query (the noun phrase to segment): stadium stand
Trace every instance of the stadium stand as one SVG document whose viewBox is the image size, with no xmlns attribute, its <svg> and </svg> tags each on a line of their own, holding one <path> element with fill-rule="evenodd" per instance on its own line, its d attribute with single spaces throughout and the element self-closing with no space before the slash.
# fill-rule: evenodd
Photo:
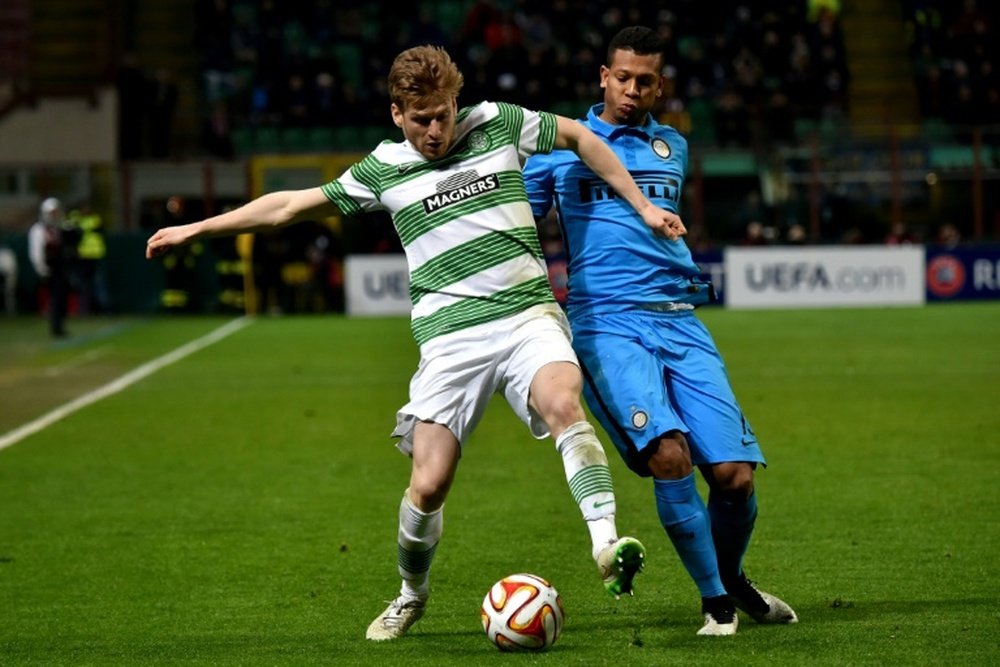
<svg viewBox="0 0 1000 667">
<path fill-rule="evenodd" d="M 683 0 L 665 3 L 624 2 L 614 7 L 574 0 L 541 3 L 464 0 L 411 3 L 387 18 L 377 3 L 344 9 L 329 1 L 277 3 L 271 0 L 214 0 L 200 3 L 196 31 L 202 62 L 202 104 L 207 107 L 222 100 L 235 134 L 237 152 L 274 150 L 276 143 L 246 140 L 271 127 L 307 130 L 290 134 L 311 143 L 313 129 L 335 124 L 382 128 L 388 101 L 381 83 L 392 57 L 401 49 L 420 42 L 447 45 L 466 73 L 466 99 L 497 98 L 575 116 L 582 115 L 597 96 L 593 78 L 579 73 L 595 71 L 603 59 L 602 44 L 623 25 L 638 22 L 656 26 L 672 47 L 667 72 L 671 80 L 661 113 L 687 132 L 692 142 L 747 147 L 763 142 L 792 140 L 787 123 L 765 123 L 763 119 L 841 117 L 847 110 L 848 69 L 840 17 L 826 8 L 809 17 L 806 4 L 774 2 L 744 3 L 731 1 L 709 4 Z M 296 141 L 284 141 L 277 147 L 290 150 L 309 148 Z"/>
<path fill-rule="evenodd" d="M 963 210 L 972 192 L 972 222 L 959 216 L 966 238 L 979 238 L 1000 226 L 992 191 L 981 182 L 992 179 L 1000 164 L 995 138 L 1000 127 L 1000 85 L 997 70 L 997 7 L 987 0 L 799 0 L 795 2 L 730 0 L 675 0 L 596 3 L 579 0 L 417 0 L 387 13 L 383 2 L 344 5 L 334 0 L 6 0 L 0 9 L 0 114 L 47 95 L 91 96 L 99 87 L 117 84 L 119 159 L 129 179 L 134 162 L 230 162 L 231 168 L 256 155 L 363 152 L 392 133 L 384 81 L 392 57 L 408 45 L 431 42 L 446 45 L 467 75 L 463 100 L 500 99 L 580 117 L 600 96 L 595 77 L 608 37 L 627 23 L 654 25 L 669 45 L 665 92 L 658 118 L 681 130 L 692 144 L 690 216 L 713 230 L 709 243 L 742 238 L 731 208 L 751 190 L 764 198 L 770 223 L 780 232 L 804 224 L 811 240 L 843 239 L 845 231 L 827 226 L 822 217 L 844 200 L 880 210 L 893 201 L 892 217 L 915 217 L 917 229 L 935 226 L 926 186 L 936 184 L 934 203 Z M 125 227 L 140 226 L 139 204 L 130 201 L 123 214 Z M 876 229 L 865 240 L 884 238 Z M 9 182 L 35 182 L 19 175 Z"/>
</svg>

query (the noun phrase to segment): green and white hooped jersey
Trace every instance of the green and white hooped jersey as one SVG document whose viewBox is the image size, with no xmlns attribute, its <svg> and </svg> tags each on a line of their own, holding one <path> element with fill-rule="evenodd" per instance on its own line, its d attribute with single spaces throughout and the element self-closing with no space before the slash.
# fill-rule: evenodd
<svg viewBox="0 0 1000 667">
<path fill-rule="evenodd" d="M 407 256 L 412 304 L 411 327 L 418 346 L 437 336 L 512 315 L 537 304 L 555 303 L 548 281 L 546 267 L 521 172 L 524 161 L 532 154 L 552 151 L 556 135 L 556 119 L 551 113 L 531 111 L 511 104 L 484 102 L 459 111 L 454 145 L 447 156 L 430 162 L 407 142 L 383 141 L 375 150 L 335 180 L 321 187 L 325 194 L 345 215 L 381 210 L 389 211 Z"/>
</svg>

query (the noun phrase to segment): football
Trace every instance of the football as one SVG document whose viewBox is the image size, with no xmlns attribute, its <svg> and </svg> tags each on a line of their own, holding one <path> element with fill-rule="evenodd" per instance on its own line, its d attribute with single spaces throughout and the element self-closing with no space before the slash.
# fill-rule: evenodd
<svg viewBox="0 0 1000 667">
<path fill-rule="evenodd" d="M 501 651 L 544 651 L 550 648 L 561 633 L 564 619 L 564 611 L 559 593 L 547 580 L 532 574 L 521 573 L 507 576 L 495 583 L 484 598 L 481 610 L 482 625 L 489 640 Z"/>
</svg>

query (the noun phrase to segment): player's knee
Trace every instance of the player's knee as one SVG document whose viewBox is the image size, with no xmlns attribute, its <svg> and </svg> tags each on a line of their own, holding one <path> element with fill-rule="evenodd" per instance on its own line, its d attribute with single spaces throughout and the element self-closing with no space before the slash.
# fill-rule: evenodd
<svg viewBox="0 0 1000 667">
<path fill-rule="evenodd" d="M 673 431 L 660 437 L 655 445 L 655 449 L 648 460 L 648 468 L 653 477 L 659 479 L 680 479 L 690 474 L 693 468 L 687 441 L 684 435 L 678 431 Z"/>
<path fill-rule="evenodd" d="M 745 500 L 752 494 L 754 486 L 754 469 L 750 463 L 742 462 L 733 462 L 720 464 L 713 466 L 714 488 L 717 492 L 737 500 Z"/>
<path fill-rule="evenodd" d="M 448 485 L 432 479 L 425 478 L 423 479 L 411 479 L 408 494 L 410 502 L 419 510 L 426 513 L 433 512 L 443 506 L 448 492 Z"/>
<path fill-rule="evenodd" d="M 560 432 L 572 424 L 587 420 L 580 401 L 579 395 L 569 391 L 563 391 L 551 397 L 545 404 L 542 415 L 546 423 L 553 432 Z"/>
</svg>

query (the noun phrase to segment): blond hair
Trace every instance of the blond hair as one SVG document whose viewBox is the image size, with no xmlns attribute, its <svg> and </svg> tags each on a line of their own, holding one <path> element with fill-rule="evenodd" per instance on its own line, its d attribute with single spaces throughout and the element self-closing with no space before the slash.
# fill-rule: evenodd
<svg viewBox="0 0 1000 667">
<path fill-rule="evenodd" d="M 457 99 L 465 79 L 449 55 L 442 47 L 426 45 L 410 48 L 400 53 L 395 59 L 391 67 L 388 78 L 388 89 L 390 100 L 403 111 L 411 105 L 428 106 Z"/>
</svg>

